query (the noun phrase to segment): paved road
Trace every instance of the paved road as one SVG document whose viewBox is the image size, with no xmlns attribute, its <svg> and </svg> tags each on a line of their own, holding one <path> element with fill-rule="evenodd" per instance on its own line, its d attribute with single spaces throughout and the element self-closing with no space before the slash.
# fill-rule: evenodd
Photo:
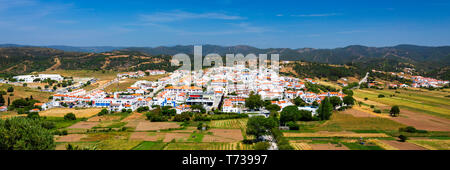
<svg viewBox="0 0 450 170">
<path fill-rule="evenodd" d="M 369 72 L 367 72 L 366 76 L 359 82 L 359 87 L 362 83 L 366 83 L 369 76 Z"/>
<path fill-rule="evenodd" d="M 165 87 L 163 85 L 159 85 L 158 87 L 149 94 L 149 96 L 153 98 L 155 95 L 158 95 L 156 94 L 154 94 Z"/>
<path fill-rule="evenodd" d="M 116 78 L 112 80 L 107 83 L 104 84 L 88 92 L 88 94 L 90 94 L 94 92 L 99 90 L 103 90 L 107 87 L 115 83 L 117 83 L 121 80 L 118 78 Z"/>
</svg>

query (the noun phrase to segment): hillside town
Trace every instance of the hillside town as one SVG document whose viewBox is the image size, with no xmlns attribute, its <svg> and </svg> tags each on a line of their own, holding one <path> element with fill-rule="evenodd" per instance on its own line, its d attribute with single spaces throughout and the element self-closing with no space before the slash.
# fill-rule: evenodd
<svg viewBox="0 0 450 170">
<path fill-rule="evenodd" d="M 87 108 L 94 107 L 105 108 L 112 112 L 118 112 L 126 110 L 134 111 L 141 107 L 164 106 L 169 106 L 175 108 L 178 114 L 191 111 L 191 105 L 201 105 L 208 111 L 219 111 L 225 113 L 250 113 L 255 111 L 245 107 L 246 99 L 253 93 L 261 96 L 262 100 L 269 101 L 273 104 L 277 105 L 282 109 L 288 106 L 294 105 L 293 100 L 298 97 L 308 104 L 313 106 L 313 103 L 320 104 L 325 97 L 338 97 L 342 100 L 345 95 L 341 92 L 335 92 L 315 93 L 310 91 L 306 88 L 305 83 L 316 84 L 318 83 L 311 78 L 301 79 L 297 78 L 281 76 L 272 69 L 251 69 L 247 68 L 243 65 L 239 65 L 232 67 L 217 67 L 204 70 L 191 72 L 179 70 L 168 74 L 163 70 L 151 70 L 131 72 L 117 74 L 117 78 L 111 81 L 101 88 L 88 91 L 82 88 L 86 82 L 80 82 L 78 86 L 69 88 L 69 90 L 57 91 L 49 102 L 45 103 L 36 103 L 35 106 L 40 109 L 29 110 L 34 113 L 52 108 Z M 420 76 L 410 76 L 404 73 L 389 73 L 405 79 L 412 80 L 413 84 L 389 84 L 389 88 L 405 88 L 412 87 L 417 88 L 440 87 L 449 84 L 449 82 Z M 105 92 L 103 89 L 121 80 L 128 79 L 135 79 L 153 75 L 165 75 L 169 75 L 156 81 L 138 80 L 124 91 L 110 92 Z M 52 80 L 56 82 L 62 82 L 65 78 L 57 74 L 40 74 L 38 75 L 23 75 L 14 77 L 18 82 L 25 83 L 30 83 L 42 80 Z M 306 110 L 310 111 L 314 114 L 318 108 L 311 106 L 306 107 L 299 107 L 300 110 Z M 369 82 L 367 87 L 375 87 L 381 85 L 376 82 Z M 95 82 L 95 79 L 89 77 L 88 81 Z M 269 113 L 263 110 L 258 113 Z M 380 73 L 380 71 L 373 70 L 371 71 Z"/>
<path fill-rule="evenodd" d="M 372 70 L 373 73 L 378 73 L 389 74 L 389 75 L 402 79 L 409 80 L 413 83 L 408 84 L 404 83 L 394 84 L 396 83 L 391 83 L 389 84 L 389 88 L 406 88 L 410 87 L 417 88 L 441 88 L 445 86 L 450 84 L 450 82 L 448 81 L 440 80 L 432 78 L 420 76 L 415 76 L 411 75 L 413 74 L 411 69 L 406 68 L 405 71 L 407 72 L 398 72 L 400 73 L 392 72 L 386 73 L 382 71 Z M 377 83 L 369 83 L 368 86 L 371 87 L 377 86 Z"/>
<path fill-rule="evenodd" d="M 336 96 L 342 99 L 346 95 L 340 92 L 314 93 L 307 90 L 305 86 L 306 82 L 316 84 L 313 79 L 307 78 L 303 80 L 296 78 L 281 76 L 272 69 L 257 69 L 251 70 L 242 65 L 232 67 L 218 67 L 195 72 L 181 71 L 176 71 L 168 74 L 168 77 L 161 78 L 155 81 L 138 80 L 124 91 L 112 92 L 106 92 L 102 89 L 96 89 L 88 91 L 81 88 L 61 93 L 54 94 L 51 100 L 47 103 L 36 103 L 35 105 L 44 110 L 52 108 L 59 108 L 63 107 L 72 108 L 84 108 L 95 107 L 106 108 L 110 111 L 115 112 L 126 110 L 134 110 L 146 106 L 150 108 L 155 105 L 162 106 L 169 106 L 175 108 L 178 114 L 189 111 L 192 105 L 201 105 L 208 111 L 212 111 L 216 110 L 226 113 L 249 113 L 254 111 L 245 107 L 245 100 L 253 93 L 260 95 L 263 100 L 268 101 L 279 106 L 281 109 L 293 105 L 293 99 L 299 97 L 304 101 L 309 104 L 315 103 L 320 104 L 325 97 L 329 97 Z M 166 71 L 156 70 L 149 70 L 145 71 L 141 71 L 117 74 L 117 80 L 138 78 L 150 75 L 159 75 L 166 74 Z M 299 109 L 311 111 L 314 115 L 316 108 L 312 107 L 300 107 Z M 26 81 L 31 81 L 37 77 L 28 78 L 27 76 L 19 76 Z M 61 81 L 58 75 L 52 75 L 50 78 Z M 45 75 L 39 75 L 40 78 L 49 78 Z M 40 110 L 31 110 L 37 112 Z"/>
</svg>

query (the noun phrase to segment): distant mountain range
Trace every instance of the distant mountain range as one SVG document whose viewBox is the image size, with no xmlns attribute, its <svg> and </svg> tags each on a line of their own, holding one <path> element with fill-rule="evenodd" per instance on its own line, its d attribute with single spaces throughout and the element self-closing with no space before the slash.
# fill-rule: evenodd
<svg viewBox="0 0 450 170">
<path fill-rule="evenodd" d="M 320 62 L 334 64 L 345 64 L 345 63 L 362 61 L 375 58 L 384 58 L 397 57 L 406 60 L 413 60 L 421 62 L 438 62 L 445 65 L 450 64 L 450 46 L 433 47 L 410 45 L 401 45 L 390 47 L 369 47 L 357 45 L 348 46 L 343 48 L 327 49 L 299 48 L 300 49 L 280 48 L 272 48 L 262 49 L 250 46 L 243 45 L 231 46 L 203 45 L 203 54 L 217 53 L 221 55 L 242 53 L 244 55 L 252 53 L 257 54 L 280 54 L 281 59 L 291 61 L 301 60 L 313 62 Z M 144 47 L 126 47 L 98 46 L 82 47 L 55 45 L 51 46 L 34 46 L 11 44 L 0 44 L 0 48 L 11 47 L 34 47 L 51 48 L 61 50 L 68 52 L 77 52 L 100 53 L 118 50 L 127 51 L 137 51 L 146 53 L 150 55 L 174 55 L 179 53 L 194 54 L 194 45 L 188 45 L 184 46 L 180 45 L 176 46 Z"/>
<path fill-rule="evenodd" d="M 397 71 L 399 68 L 410 67 L 416 68 L 419 72 L 428 73 L 432 72 L 441 74 L 445 77 L 450 77 L 448 74 L 450 65 L 450 46 L 433 47 L 410 45 L 401 45 L 390 47 L 369 47 L 357 45 L 348 46 L 343 48 L 327 49 L 299 48 L 300 49 L 280 48 L 272 48 L 262 49 L 250 46 L 241 45 L 233 46 L 203 45 L 203 54 L 217 53 L 223 56 L 226 54 L 234 54 L 241 53 L 245 55 L 252 53 L 257 54 L 280 54 L 280 59 L 290 61 L 300 61 L 315 62 L 333 64 L 338 64 L 357 65 L 361 68 L 370 69 L 378 69 L 388 71 Z M 6 49 L 11 48 L 15 50 L 6 50 L 10 53 L 14 51 L 27 49 L 29 51 L 32 49 L 45 48 L 61 50 L 69 55 L 81 56 L 86 54 L 81 53 L 96 53 L 95 56 L 101 56 L 101 53 L 113 51 L 119 51 L 125 53 L 132 53 L 137 52 L 150 56 L 169 55 L 174 55 L 180 53 L 184 53 L 192 55 L 194 51 L 194 45 L 180 46 L 182 45 L 167 47 L 168 46 L 152 47 L 122 47 L 102 46 L 84 47 L 62 46 L 31 46 L 11 44 L 2 44 L 0 48 Z M 2 54 L 0 49 L 0 59 Z M 20 51 L 17 55 L 21 55 Z M 51 52 L 47 55 L 51 56 Z"/>
<path fill-rule="evenodd" d="M 0 48 L 15 47 L 32 47 L 51 48 L 61 50 L 69 52 L 80 52 L 99 53 L 111 51 L 118 50 L 126 48 L 127 47 L 123 47 L 103 46 L 97 46 L 83 47 L 67 46 L 61 45 L 41 46 L 22 45 L 14 44 L 0 44 Z"/>
</svg>

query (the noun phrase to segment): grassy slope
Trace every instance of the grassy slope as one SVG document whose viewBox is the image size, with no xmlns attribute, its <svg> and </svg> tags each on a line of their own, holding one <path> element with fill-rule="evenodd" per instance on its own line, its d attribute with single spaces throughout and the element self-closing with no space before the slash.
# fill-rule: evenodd
<svg viewBox="0 0 450 170">
<path fill-rule="evenodd" d="M 31 96 L 32 95 L 34 100 L 35 99 L 38 100 L 42 102 L 47 102 L 49 97 L 53 94 L 49 92 L 42 92 L 36 89 L 29 88 L 27 87 L 15 86 L 7 84 L 0 84 L 0 90 L 7 91 L 7 88 L 13 86 L 14 88 L 14 93 L 13 91 L 14 96 L 10 96 L 8 95 L 12 93 L 8 93 L 8 94 L 4 96 L 6 103 L 9 96 L 11 102 L 11 103 L 15 100 L 21 98 L 26 98 Z"/>
<path fill-rule="evenodd" d="M 425 113 L 445 118 L 450 118 L 450 98 L 445 97 L 441 95 L 433 95 L 427 94 L 427 92 L 399 90 L 400 93 L 397 93 L 393 90 L 381 90 L 365 89 L 363 90 L 355 90 L 355 96 L 359 98 L 366 98 L 366 97 L 370 100 L 384 104 L 392 106 L 393 105 L 399 105 L 401 108 L 413 111 Z M 378 94 L 383 94 L 387 97 L 383 98 L 378 98 Z M 392 97 L 389 95 L 396 95 Z"/>
</svg>

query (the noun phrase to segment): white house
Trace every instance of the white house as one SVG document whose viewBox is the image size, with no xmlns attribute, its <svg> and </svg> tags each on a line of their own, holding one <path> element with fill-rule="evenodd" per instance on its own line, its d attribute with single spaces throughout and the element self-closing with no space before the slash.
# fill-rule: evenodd
<svg viewBox="0 0 450 170">
<path fill-rule="evenodd" d="M 49 79 L 51 80 L 58 81 L 58 82 L 63 80 L 65 79 L 61 76 L 57 74 L 41 74 L 37 75 L 26 75 L 14 76 L 13 78 L 26 83 L 31 83 L 35 80 L 38 79 L 42 81 L 43 80 Z"/>
</svg>

